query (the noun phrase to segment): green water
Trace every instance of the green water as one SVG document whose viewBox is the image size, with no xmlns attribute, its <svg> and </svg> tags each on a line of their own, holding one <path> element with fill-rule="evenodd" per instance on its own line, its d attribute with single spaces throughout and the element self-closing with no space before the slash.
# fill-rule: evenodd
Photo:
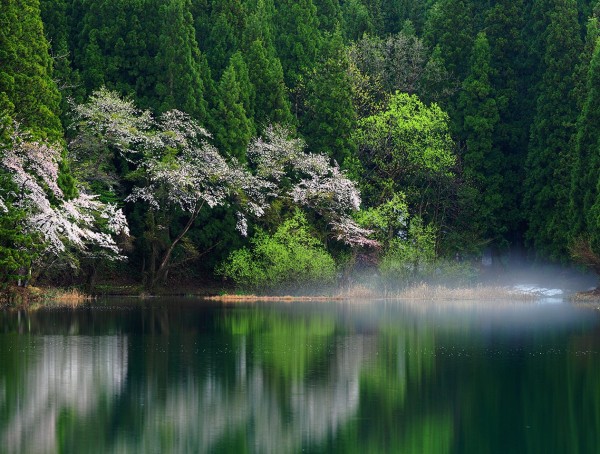
<svg viewBox="0 0 600 454">
<path fill-rule="evenodd" d="M 0 453 L 109 453 L 228 452 L 285 453 L 290 452 L 393 453 L 597 453 L 600 442 L 600 315 L 596 310 L 577 309 L 565 304 L 498 307 L 471 306 L 435 308 L 427 304 L 402 305 L 395 303 L 271 303 L 248 305 L 225 305 L 189 300 L 107 301 L 74 310 L 44 310 L 33 312 L 0 312 Z"/>
</svg>

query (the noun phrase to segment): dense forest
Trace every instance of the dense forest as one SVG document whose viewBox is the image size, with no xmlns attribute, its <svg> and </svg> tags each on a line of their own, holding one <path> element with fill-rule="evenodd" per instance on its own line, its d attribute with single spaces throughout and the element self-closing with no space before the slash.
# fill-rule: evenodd
<svg viewBox="0 0 600 454">
<path fill-rule="evenodd" d="M 358 269 L 373 269 L 384 279 L 400 283 L 445 274 L 464 276 L 485 251 L 500 259 L 512 251 L 525 251 L 527 258 L 581 263 L 600 271 L 600 3 L 588 0 L 119 0 L 3 0 L 0 10 L 0 286 L 45 281 L 57 285 L 94 284 L 99 280 L 140 282 L 150 290 L 168 283 L 227 278 L 245 289 L 341 282 Z"/>
</svg>

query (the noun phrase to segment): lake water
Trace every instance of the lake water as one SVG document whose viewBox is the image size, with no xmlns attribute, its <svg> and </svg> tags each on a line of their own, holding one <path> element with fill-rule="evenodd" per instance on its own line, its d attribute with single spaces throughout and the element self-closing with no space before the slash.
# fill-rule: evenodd
<svg viewBox="0 0 600 454">
<path fill-rule="evenodd" d="M 225 305 L 189 299 L 151 300 L 109 300 L 77 309 L 0 312 L 0 453 L 193 453 L 198 452 L 313 453 L 597 453 L 600 446 L 600 312 L 564 304 L 460 305 L 406 304 L 383 302 L 271 303 Z"/>
</svg>

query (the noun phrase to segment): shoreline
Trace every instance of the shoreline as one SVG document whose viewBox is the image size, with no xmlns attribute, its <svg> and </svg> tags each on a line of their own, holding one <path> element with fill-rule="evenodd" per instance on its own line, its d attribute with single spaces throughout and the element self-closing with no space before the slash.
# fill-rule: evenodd
<svg viewBox="0 0 600 454">
<path fill-rule="evenodd" d="M 562 302 L 584 306 L 600 305 L 600 289 L 578 292 L 569 295 L 561 294 L 557 297 L 517 289 L 505 286 L 479 284 L 474 286 L 456 287 L 437 285 L 431 285 L 420 283 L 404 289 L 388 291 L 380 291 L 358 285 L 333 294 L 307 295 L 284 295 L 238 294 L 209 286 L 183 289 L 174 293 L 168 288 L 162 288 L 152 295 L 143 291 L 138 287 L 118 287 L 103 293 L 87 294 L 76 288 L 44 287 L 13 287 L 4 291 L 0 296 L 0 308 L 21 307 L 75 307 L 102 298 L 137 298 L 142 299 L 168 297 L 194 297 L 208 301 L 226 303 L 281 302 L 317 302 L 340 301 L 405 301 L 420 302 L 424 304 L 439 303 L 475 302 L 479 304 L 508 303 L 532 303 L 548 300 L 548 302 Z"/>
</svg>

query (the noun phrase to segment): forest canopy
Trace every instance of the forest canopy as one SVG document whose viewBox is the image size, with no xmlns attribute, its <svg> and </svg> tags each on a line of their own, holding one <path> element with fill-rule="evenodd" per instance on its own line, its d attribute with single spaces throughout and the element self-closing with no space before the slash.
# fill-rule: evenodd
<svg viewBox="0 0 600 454">
<path fill-rule="evenodd" d="M 242 286 L 298 285 L 303 281 L 332 283 L 363 267 L 392 280 L 427 279 L 450 262 L 461 266 L 476 263 L 485 250 L 500 258 L 515 250 L 525 250 L 529 257 L 568 263 L 574 260 L 600 271 L 599 181 L 600 153 L 598 108 L 600 47 L 599 4 L 589 0 L 312 0 L 291 1 L 259 0 L 145 0 L 96 2 L 81 0 L 8 0 L 0 11 L 0 286 L 43 280 L 56 285 L 85 284 L 117 276 L 151 288 L 185 280 L 230 278 Z"/>
</svg>

